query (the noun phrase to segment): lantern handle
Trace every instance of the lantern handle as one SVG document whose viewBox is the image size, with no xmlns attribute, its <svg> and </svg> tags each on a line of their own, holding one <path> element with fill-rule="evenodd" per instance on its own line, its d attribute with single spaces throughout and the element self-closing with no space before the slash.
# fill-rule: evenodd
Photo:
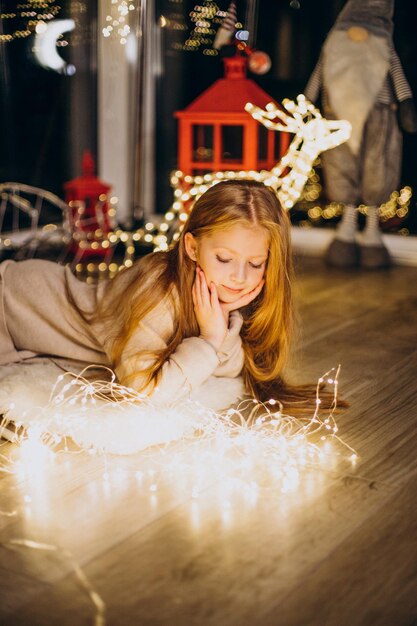
<svg viewBox="0 0 417 626">
<path fill-rule="evenodd" d="M 90 150 L 86 150 L 83 154 L 82 163 L 82 172 L 83 176 L 94 176 L 95 172 L 95 162 L 92 154 Z"/>
</svg>

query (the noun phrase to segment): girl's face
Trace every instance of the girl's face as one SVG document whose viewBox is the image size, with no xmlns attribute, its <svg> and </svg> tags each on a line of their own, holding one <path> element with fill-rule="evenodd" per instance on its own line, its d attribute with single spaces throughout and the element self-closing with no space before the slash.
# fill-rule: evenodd
<svg viewBox="0 0 417 626">
<path fill-rule="evenodd" d="M 223 231 L 197 239 L 190 233 L 185 233 L 185 245 L 188 256 L 199 264 L 204 273 L 208 286 L 212 281 L 216 285 L 220 301 L 226 303 L 232 303 L 251 291 L 258 285 L 264 276 L 268 253 L 268 234 L 262 227 L 252 227 L 234 226 Z"/>
</svg>

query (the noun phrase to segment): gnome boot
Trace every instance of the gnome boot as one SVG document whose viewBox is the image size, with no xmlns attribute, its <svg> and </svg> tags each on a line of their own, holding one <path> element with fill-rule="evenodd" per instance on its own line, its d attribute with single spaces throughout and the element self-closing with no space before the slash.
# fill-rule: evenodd
<svg viewBox="0 0 417 626">
<path fill-rule="evenodd" d="M 357 208 L 351 205 L 346 205 L 344 209 L 342 218 L 337 228 L 336 235 L 327 250 L 325 256 L 326 263 L 330 266 L 344 268 L 354 267 L 359 265 L 359 247 L 356 242 L 357 218 Z"/>
<path fill-rule="evenodd" d="M 382 235 L 379 226 L 379 211 L 378 207 L 368 207 L 368 212 L 366 226 L 362 234 L 360 244 L 360 263 L 362 267 L 369 269 L 377 269 L 389 267 L 391 264 L 391 259 L 388 251 L 383 242 Z"/>
</svg>

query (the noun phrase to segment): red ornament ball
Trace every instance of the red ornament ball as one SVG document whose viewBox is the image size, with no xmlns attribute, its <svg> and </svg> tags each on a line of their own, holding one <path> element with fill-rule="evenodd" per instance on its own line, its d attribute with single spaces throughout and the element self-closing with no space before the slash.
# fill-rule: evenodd
<svg viewBox="0 0 417 626">
<path fill-rule="evenodd" d="M 267 73 L 271 67 L 271 60 L 268 54 L 262 51 L 255 51 L 251 53 L 248 59 L 248 67 L 251 72 L 255 74 L 260 75 Z"/>
</svg>

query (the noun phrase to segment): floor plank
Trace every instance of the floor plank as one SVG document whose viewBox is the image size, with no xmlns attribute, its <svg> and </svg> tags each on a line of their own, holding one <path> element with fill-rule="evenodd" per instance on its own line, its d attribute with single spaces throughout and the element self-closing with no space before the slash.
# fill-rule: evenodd
<svg viewBox="0 0 417 626">
<path fill-rule="evenodd" d="M 415 474 L 384 506 L 385 511 L 379 510 L 350 536 L 330 555 L 303 578 L 282 604 L 276 606 L 262 622 L 266 626 L 274 626 L 277 622 L 277 614 L 281 624 L 294 625 L 319 623 L 323 624 L 358 625 L 392 626 L 399 624 L 417 623 L 417 599 L 416 588 L 417 566 L 417 500 L 410 495 L 417 493 L 417 478 Z M 323 588 L 330 601 L 323 602 Z M 307 604 L 301 600 L 306 597 L 310 598 Z"/>
</svg>

